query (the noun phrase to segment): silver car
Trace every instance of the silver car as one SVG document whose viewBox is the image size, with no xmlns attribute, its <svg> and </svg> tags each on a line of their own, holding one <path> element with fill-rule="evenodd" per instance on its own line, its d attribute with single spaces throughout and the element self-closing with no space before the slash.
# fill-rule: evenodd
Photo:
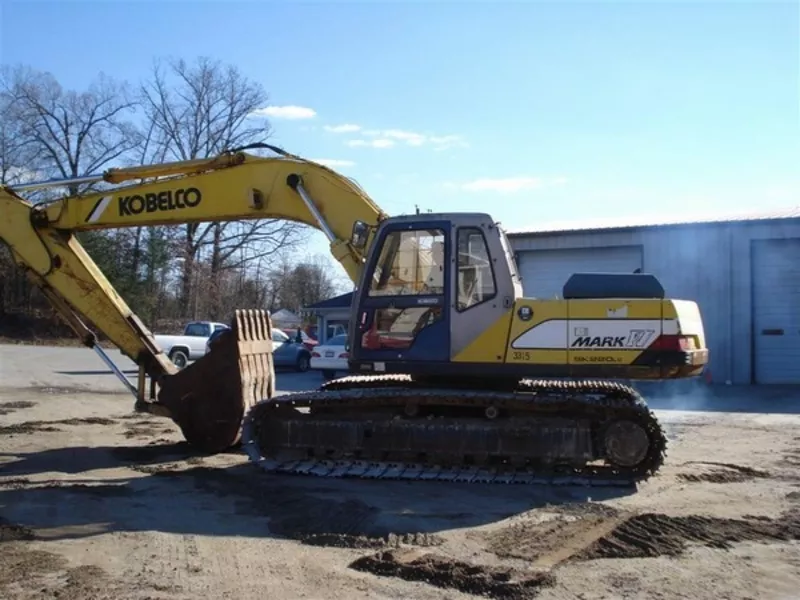
<svg viewBox="0 0 800 600">
<path fill-rule="evenodd" d="M 280 329 L 273 328 L 272 334 L 273 348 L 273 361 L 276 368 L 289 368 L 300 372 L 304 372 L 308 371 L 310 367 L 311 353 L 303 342 L 298 342 Z M 207 341 L 206 348 L 207 353 L 213 343 L 228 328 L 214 331 Z"/>
</svg>

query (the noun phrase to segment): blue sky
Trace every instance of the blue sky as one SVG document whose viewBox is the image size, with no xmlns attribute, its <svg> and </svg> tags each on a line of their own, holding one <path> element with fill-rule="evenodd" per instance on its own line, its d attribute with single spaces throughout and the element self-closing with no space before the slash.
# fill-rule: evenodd
<svg viewBox="0 0 800 600">
<path fill-rule="evenodd" d="M 99 70 L 135 83 L 148 74 L 153 58 L 209 56 L 237 65 L 245 75 L 262 83 L 270 94 L 274 142 L 309 158 L 333 160 L 341 172 L 353 177 L 391 215 L 421 209 L 487 211 L 511 230 L 571 220 L 662 218 L 777 208 L 800 203 L 800 14 L 797 2 L 435 2 L 348 2 L 59 1 L 3 1 L 0 62 L 26 64 L 54 73 L 65 86 L 86 86 Z M 360 130 L 336 133 L 328 128 L 354 124 Z M 321 234 L 315 238 L 320 252 L 327 251 Z"/>
</svg>

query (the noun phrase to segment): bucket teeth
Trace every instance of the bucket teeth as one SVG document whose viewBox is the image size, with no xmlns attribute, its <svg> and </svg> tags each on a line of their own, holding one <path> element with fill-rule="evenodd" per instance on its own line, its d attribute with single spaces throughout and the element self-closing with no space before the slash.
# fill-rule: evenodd
<svg viewBox="0 0 800 600">
<path fill-rule="evenodd" d="M 264 310 L 244 309 L 235 311 L 230 330 L 225 332 L 215 339 L 208 353 L 175 374 L 167 376 L 160 381 L 159 403 L 166 406 L 188 442 L 203 451 L 213 453 L 222 451 L 240 442 L 242 421 L 247 411 L 259 401 L 273 397 L 275 393 L 275 378 L 273 358 L 272 331 L 269 312 Z"/>
</svg>

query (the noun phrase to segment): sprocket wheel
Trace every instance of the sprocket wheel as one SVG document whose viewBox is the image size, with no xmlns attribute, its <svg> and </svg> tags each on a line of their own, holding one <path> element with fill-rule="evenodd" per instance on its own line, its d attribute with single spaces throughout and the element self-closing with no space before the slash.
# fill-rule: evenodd
<svg viewBox="0 0 800 600">
<path fill-rule="evenodd" d="M 606 426 L 602 434 L 602 440 L 607 460 L 617 466 L 627 468 L 635 467 L 647 457 L 651 442 L 646 429 L 634 421 L 626 420 L 615 420 Z"/>
</svg>

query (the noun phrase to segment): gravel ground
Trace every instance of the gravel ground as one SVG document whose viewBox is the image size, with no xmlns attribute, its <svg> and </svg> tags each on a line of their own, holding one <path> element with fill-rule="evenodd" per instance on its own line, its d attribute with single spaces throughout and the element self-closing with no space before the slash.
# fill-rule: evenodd
<svg viewBox="0 0 800 600">
<path fill-rule="evenodd" d="M 187 598 L 472 598 L 479 597 L 563 599 L 570 598 L 794 598 L 800 582 L 800 395 L 791 389 L 751 390 L 724 388 L 708 394 L 654 399 L 653 404 L 670 437 L 669 459 L 659 475 L 636 490 L 339 480 L 265 475 L 247 463 L 239 451 L 204 458 L 190 453 L 171 421 L 132 413 L 132 398 L 91 351 L 83 349 L 0 345 L 0 597 L 12 599 Z M 322 380 L 317 373 L 280 373 L 277 386 L 282 392 L 313 388 Z"/>
</svg>

